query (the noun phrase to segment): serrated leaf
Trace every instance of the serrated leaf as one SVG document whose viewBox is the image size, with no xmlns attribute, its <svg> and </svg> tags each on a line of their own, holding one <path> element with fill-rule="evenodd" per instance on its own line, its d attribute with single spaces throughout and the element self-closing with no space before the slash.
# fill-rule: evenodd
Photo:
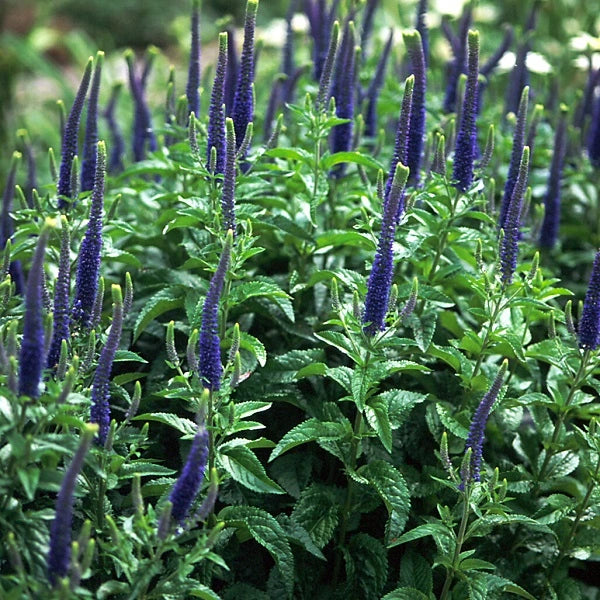
<svg viewBox="0 0 600 600">
<path fill-rule="evenodd" d="M 410 507 L 410 495 L 404 479 L 400 472 L 392 465 L 382 460 L 374 460 L 359 469 L 357 473 L 369 481 L 370 485 L 375 489 L 385 504 L 389 517 L 386 525 L 385 540 L 388 545 L 402 533 L 407 520 Z"/>
<path fill-rule="evenodd" d="M 405 422 L 409 415 L 411 410 L 418 404 L 423 402 L 428 397 L 424 394 L 400 389 L 392 389 L 382 393 L 378 397 L 383 399 L 388 405 L 388 412 L 391 429 L 398 429 Z"/>
<path fill-rule="evenodd" d="M 136 320 L 133 337 L 134 341 L 138 338 L 152 320 L 164 313 L 184 306 L 184 299 L 185 291 L 182 286 L 172 286 L 160 291 L 146 301 Z"/>
<path fill-rule="evenodd" d="M 429 536 L 435 537 L 438 536 L 444 537 L 449 540 L 453 540 L 453 535 L 448 528 L 440 523 L 427 523 L 420 525 L 404 534 L 398 538 L 390 540 L 388 544 L 388 548 L 394 547 L 414 540 Z"/>
<path fill-rule="evenodd" d="M 467 428 L 460 424 L 454 417 L 450 415 L 449 410 L 445 406 L 440 403 L 436 404 L 436 410 L 443 425 L 453 434 L 461 439 L 467 440 L 469 432 Z"/>
<path fill-rule="evenodd" d="M 159 422 L 174 428 L 186 435 L 192 436 L 197 432 L 198 428 L 195 422 L 188 419 L 183 418 L 171 413 L 147 413 L 135 416 L 132 420 Z"/>
<path fill-rule="evenodd" d="M 294 583 L 294 561 L 292 552 L 284 530 L 278 522 L 267 512 L 257 507 L 243 506 L 230 506 L 222 510 L 219 514 L 219 520 L 225 521 L 227 527 L 236 527 L 245 526 L 255 541 L 267 549 L 280 569 L 286 583 L 288 597 L 292 598 Z"/>
<path fill-rule="evenodd" d="M 114 362 L 127 362 L 127 361 L 143 363 L 148 363 L 148 361 L 143 358 L 136 353 L 131 351 L 123 350 L 118 350 L 115 354 Z"/>
<path fill-rule="evenodd" d="M 255 357 L 261 367 L 265 367 L 267 356 L 264 345 L 255 337 L 243 331 L 240 334 L 240 347 L 252 353 Z"/>
<path fill-rule="evenodd" d="M 275 482 L 269 478 L 263 466 L 252 450 L 242 445 L 237 446 L 230 446 L 220 447 L 217 452 L 217 458 L 222 467 L 230 474 L 233 479 L 248 488 L 257 492 L 281 494 L 285 493 L 283 489 Z"/>
<path fill-rule="evenodd" d="M 429 596 L 425 594 L 417 589 L 410 587 L 402 587 L 392 591 L 385 595 L 381 600 L 430 600 Z"/>
<path fill-rule="evenodd" d="M 293 510 L 292 517 L 307 530 L 316 546 L 321 550 L 332 538 L 336 527 L 338 523 L 340 507 L 336 497 L 337 491 L 320 484 L 314 484 L 303 491 Z"/>
<path fill-rule="evenodd" d="M 221 600 L 220 596 L 214 592 L 208 587 L 202 584 L 196 584 L 196 587 L 188 592 L 192 597 L 199 598 L 203 600 Z"/>
<path fill-rule="evenodd" d="M 381 442 L 387 451 L 391 453 L 392 449 L 392 433 L 388 411 L 388 405 L 384 398 L 378 396 L 373 397 L 368 400 L 364 410 L 367 421 L 377 434 Z"/>
<path fill-rule="evenodd" d="M 285 434 L 273 450 L 269 458 L 269 462 L 275 459 L 282 454 L 301 444 L 319 440 L 328 441 L 332 441 L 341 439 L 348 434 L 347 428 L 343 424 L 334 422 L 322 422 L 316 419 L 309 419 L 301 423 Z"/>
<path fill-rule="evenodd" d="M 346 562 L 351 561 L 352 565 L 350 570 L 351 576 L 351 585 L 361 599 L 368 600 L 378 600 L 386 582 L 388 569 L 387 553 L 384 547 L 379 541 L 365 533 L 355 533 L 348 544 L 345 554 Z"/>
</svg>

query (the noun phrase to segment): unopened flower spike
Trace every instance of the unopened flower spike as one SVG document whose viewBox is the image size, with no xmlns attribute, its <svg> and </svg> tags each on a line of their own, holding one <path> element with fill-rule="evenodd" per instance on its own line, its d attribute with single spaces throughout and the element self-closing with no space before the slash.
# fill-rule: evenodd
<svg viewBox="0 0 600 600">
<path fill-rule="evenodd" d="M 256 17 L 258 6 L 258 0 L 247 0 L 244 33 L 244 39 L 236 89 L 231 115 L 233 119 L 238 147 L 241 143 L 248 125 L 254 118 L 254 107 L 252 85 L 254 81 L 254 55 L 255 49 L 254 44 Z"/>
<path fill-rule="evenodd" d="M 598 251 L 595 257 L 589 282 L 579 323 L 578 332 L 579 347 L 584 350 L 596 350 L 600 344 L 600 251 Z"/>
<path fill-rule="evenodd" d="M 110 425 L 110 377 L 114 360 L 120 341 L 123 323 L 123 300 L 120 285 L 112 285 L 113 308 L 113 318 L 108 336 L 99 358 L 92 384 L 90 418 L 91 422 L 99 424 L 98 443 L 103 446 L 106 441 Z"/>
<path fill-rule="evenodd" d="M 389 58 L 393 41 L 393 29 L 390 30 L 389 36 L 378 61 L 375 73 L 366 94 L 367 102 L 365 121 L 365 136 L 368 138 L 374 138 L 377 134 L 378 127 L 377 122 L 377 104 L 384 81 L 385 73 Z"/>
<path fill-rule="evenodd" d="M 417 186 L 420 180 L 420 170 L 422 158 L 426 119 L 426 92 L 427 76 L 422 41 L 419 33 L 416 31 L 403 34 L 403 38 L 408 51 L 410 62 L 410 73 L 415 75 L 408 143 L 407 165 L 410 171 L 409 184 Z"/>
<path fill-rule="evenodd" d="M 476 126 L 477 100 L 479 53 L 479 33 L 475 31 L 468 31 L 468 53 L 467 80 L 456 142 L 453 173 L 453 178 L 456 182 L 456 186 L 460 191 L 465 192 L 471 187 L 473 180 L 474 161 L 477 153 Z"/>
<path fill-rule="evenodd" d="M 530 154 L 533 156 L 535 141 L 538 127 L 541 121 L 544 111 L 544 106 L 541 104 L 535 104 L 529 127 L 527 134 L 526 140 L 525 144 L 530 147 Z"/>
<path fill-rule="evenodd" d="M 58 169 L 55 155 L 54 151 L 52 147 L 48 148 L 48 153 L 49 169 L 51 178 L 53 182 L 58 182 Z"/>
<path fill-rule="evenodd" d="M 110 154 L 108 161 L 108 172 L 112 174 L 120 173 L 124 168 L 123 161 L 123 157 L 125 153 L 125 143 L 120 125 L 115 113 L 118 100 L 122 87 L 122 83 L 117 83 L 113 85 L 109 101 L 104 111 L 103 115 L 106 121 L 111 135 Z"/>
<path fill-rule="evenodd" d="M 402 163 L 398 163 L 389 196 L 384 206 L 381 229 L 377 251 L 373 263 L 367 286 L 367 292 L 362 320 L 365 332 L 369 337 L 384 329 L 386 315 L 388 311 L 390 291 L 393 274 L 393 249 L 399 205 L 403 195 L 409 171 Z"/>
<path fill-rule="evenodd" d="M 54 221 L 47 219 L 38 239 L 34 253 L 28 278 L 25 294 L 25 314 L 23 320 L 23 334 L 20 351 L 19 366 L 18 393 L 33 398 L 38 398 L 42 372 L 45 365 L 42 293 L 42 277 L 45 252 L 51 228 L 55 226 Z"/>
<path fill-rule="evenodd" d="M 136 381 L 134 387 L 134 392 L 131 398 L 131 403 L 125 415 L 125 421 L 127 422 L 131 420 L 137 413 L 141 399 L 142 393 L 141 383 L 138 381 Z"/>
<path fill-rule="evenodd" d="M 134 294 L 132 279 L 130 273 L 126 271 L 125 276 L 125 289 L 124 294 L 123 305 L 124 317 L 131 311 L 133 300 L 133 292 Z"/>
<path fill-rule="evenodd" d="M 394 150 L 385 188 L 385 198 L 387 202 L 398 163 L 406 164 L 408 160 L 408 148 L 412 110 L 414 87 L 415 79 L 414 75 L 410 75 L 405 82 L 402 103 L 397 125 Z"/>
<path fill-rule="evenodd" d="M 198 349 L 199 333 L 199 329 L 194 329 L 190 336 L 189 335 L 186 351 L 186 355 L 188 366 L 188 370 L 193 373 L 199 373 L 199 362 L 197 350 Z"/>
<path fill-rule="evenodd" d="M 97 143 L 97 157 L 95 179 L 91 199 L 91 206 L 87 229 L 79 250 L 77 268 L 75 297 L 72 314 L 73 320 L 79 323 L 85 331 L 91 327 L 93 309 L 98 287 L 98 283 L 101 260 L 102 242 L 102 217 L 104 201 L 104 193 L 106 162 L 106 149 L 103 141 Z"/>
<path fill-rule="evenodd" d="M 341 309 L 341 303 L 339 293 L 339 288 L 338 283 L 335 277 L 331 281 L 331 287 L 330 285 L 331 294 L 331 298 L 332 310 L 335 312 L 339 312 Z"/>
<path fill-rule="evenodd" d="M 174 321 L 171 320 L 167 325 L 166 338 L 165 344 L 167 357 L 170 363 L 176 368 L 179 366 L 179 360 L 176 349 L 174 335 L 175 337 Z"/>
<path fill-rule="evenodd" d="M 495 129 L 493 124 L 490 124 L 483 154 L 479 164 L 479 168 L 482 172 L 486 169 L 490 162 L 493 154 L 495 142 Z"/>
<path fill-rule="evenodd" d="M 51 584 L 56 585 L 59 579 L 66 577 L 69 568 L 71 549 L 73 510 L 75 485 L 94 436 L 98 429 L 96 424 L 86 424 L 83 430 L 80 444 L 64 475 L 56 501 L 55 516 L 51 526 L 47 566 L 48 576 Z"/>
<path fill-rule="evenodd" d="M 519 167 L 525 143 L 526 123 L 527 119 L 529 92 L 529 88 L 525 87 L 522 91 L 513 138 L 512 150 L 508 173 L 504 189 L 504 193 L 500 211 L 499 224 L 499 228 L 503 228 L 507 217 L 507 213 L 519 172 Z"/>
<path fill-rule="evenodd" d="M 233 363 L 236 354 L 239 350 L 241 341 L 241 335 L 239 323 L 235 323 L 232 334 L 231 345 L 229 350 L 228 359 L 229 364 Z"/>
<path fill-rule="evenodd" d="M 15 188 L 17 171 L 22 155 L 18 152 L 14 152 L 12 158 L 3 194 L 0 216 L 0 250 L 3 250 L 10 241 L 14 232 L 14 226 L 13 221 L 10 215 L 13 209 L 13 203 Z M 21 266 L 20 261 L 11 261 L 9 268 L 10 274 L 16 286 L 16 292 L 22 295 L 24 288 L 24 278 Z"/>
<path fill-rule="evenodd" d="M 332 26 L 331 34 L 329 40 L 329 45 L 325 61 L 319 79 L 319 86 L 316 104 L 316 111 L 321 112 L 325 110 L 329 95 L 333 70 L 338 47 L 340 26 L 338 21 L 335 21 Z"/>
<path fill-rule="evenodd" d="M 224 173 L 223 184 L 221 194 L 221 208 L 223 220 L 223 228 L 227 231 L 231 230 L 235 233 L 236 229 L 235 212 L 236 167 L 236 135 L 233 120 L 227 117 L 226 122 L 226 158 L 224 168 Z"/>
<path fill-rule="evenodd" d="M 205 388 L 214 391 L 219 390 L 221 385 L 222 366 L 220 352 L 220 339 L 218 333 L 218 311 L 219 301 L 223 288 L 231 257 L 231 251 L 233 243 L 233 231 L 229 229 L 224 247 L 216 270 L 210 282 L 202 311 L 202 322 L 199 340 L 199 373 L 202 384 Z"/>
<path fill-rule="evenodd" d="M 446 149 L 445 138 L 444 134 L 438 134 L 431 169 L 432 172 L 440 175 L 444 177 L 446 176 Z"/>
<path fill-rule="evenodd" d="M 418 297 L 418 279 L 416 276 L 413 280 L 413 282 L 410 295 L 403 308 L 401 312 L 400 317 L 404 320 L 408 319 L 415 310 Z"/>
<path fill-rule="evenodd" d="M 500 252 L 501 274 L 503 285 L 507 285 L 511 283 L 517 266 L 518 244 L 520 233 L 520 220 L 527 184 L 529 165 L 529 149 L 526 145 L 523 150 L 518 177 L 514 187 L 512 197 L 509 205 L 505 222 L 503 228 L 504 234 L 500 242 Z"/>
<path fill-rule="evenodd" d="M 71 170 L 71 176 L 70 191 L 72 199 L 77 199 L 80 192 L 79 159 L 76 154 L 73 158 Z"/>
<path fill-rule="evenodd" d="M 557 241 L 560 222 L 561 204 L 561 181 L 563 172 L 567 143 L 567 124 L 568 110 L 566 106 L 562 105 L 558 124 L 556 129 L 553 147 L 553 154 L 548 181 L 546 194 L 544 200 L 544 218 L 540 233 L 539 244 L 545 248 L 553 248 Z"/>
<path fill-rule="evenodd" d="M 65 124 L 62 140 L 61 161 L 57 186 L 58 202 L 59 209 L 65 209 L 68 205 L 68 199 L 73 198 L 71 186 L 71 173 L 73 158 L 78 152 L 78 136 L 81 113 L 83 108 L 92 72 L 93 58 L 90 57 L 87 64 L 71 110 Z"/>
<path fill-rule="evenodd" d="M 215 173 L 219 174 L 223 173 L 225 166 L 226 144 L 225 119 L 225 108 L 224 104 L 225 96 L 225 82 L 227 67 L 228 43 L 228 33 L 219 33 L 219 49 L 209 109 L 208 133 L 207 148 L 207 161 L 210 162 L 210 153 L 214 147 L 216 151 L 216 158 Z"/>
<path fill-rule="evenodd" d="M 98 111 L 98 103 L 101 79 L 102 68 L 104 59 L 104 52 L 99 51 L 96 56 L 96 61 L 92 78 L 89 98 L 87 104 L 87 111 L 85 135 L 81 168 L 81 190 L 85 192 L 93 188 L 96 169 L 97 146 L 98 140 L 98 125 L 97 121 Z"/>
<path fill-rule="evenodd" d="M 565 322 L 567 331 L 573 336 L 576 336 L 576 329 L 574 323 L 572 311 L 572 300 L 568 300 L 565 306 Z"/>
<path fill-rule="evenodd" d="M 199 29 L 200 11 L 199 0 L 193 0 L 191 18 L 191 42 L 186 93 L 188 104 L 188 113 L 193 112 L 199 116 L 200 104 L 200 96 L 199 92 L 200 82 L 200 33 Z"/>
</svg>

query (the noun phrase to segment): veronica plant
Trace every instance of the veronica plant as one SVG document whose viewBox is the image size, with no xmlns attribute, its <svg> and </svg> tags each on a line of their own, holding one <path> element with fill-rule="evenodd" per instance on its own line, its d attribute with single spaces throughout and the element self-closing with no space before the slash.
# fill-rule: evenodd
<svg viewBox="0 0 600 600">
<path fill-rule="evenodd" d="M 192 5 L 191 24 L 191 39 L 187 86 L 186 87 L 186 93 L 188 105 L 188 114 L 192 112 L 196 115 L 199 115 L 200 107 L 200 96 L 199 92 L 200 78 L 200 30 L 199 32 L 200 11 L 199 0 L 194 0 Z"/>
</svg>

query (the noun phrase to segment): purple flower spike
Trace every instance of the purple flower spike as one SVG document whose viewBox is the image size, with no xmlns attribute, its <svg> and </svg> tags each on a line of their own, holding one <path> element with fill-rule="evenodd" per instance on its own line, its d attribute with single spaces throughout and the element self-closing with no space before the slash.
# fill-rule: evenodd
<svg viewBox="0 0 600 600">
<path fill-rule="evenodd" d="M 91 325 L 93 307 L 97 292 L 101 259 L 102 239 L 102 216 L 104 200 L 104 191 L 106 160 L 106 150 L 103 142 L 97 142 L 97 161 L 95 178 L 91 201 L 90 215 L 85 235 L 80 247 L 77 267 L 75 297 L 72 314 L 73 320 L 78 322 L 84 330 L 88 330 Z"/>
<path fill-rule="evenodd" d="M 385 318 L 388 311 L 393 272 L 393 244 L 395 236 L 399 205 L 403 196 L 408 174 L 408 168 L 398 162 L 388 200 L 384 204 L 384 210 L 382 218 L 381 231 L 377 251 L 373 263 L 367 286 L 364 312 L 362 320 L 365 332 L 368 336 L 372 336 L 385 328 Z"/>
<path fill-rule="evenodd" d="M 235 198 L 236 176 L 236 142 L 234 126 L 232 119 L 227 118 L 226 123 L 226 161 L 224 171 L 224 177 L 222 191 L 221 205 L 223 218 L 223 226 L 226 231 L 232 230 L 234 237 L 235 235 L 236 226 L 235 221 Z"/>
<path fill-rule="evenodd" d="M 290 0 L 290 1 L 286 15 L 286 36 L 282 54 L 281 72 L 286 75 L 288 82 L 292 80 L 296 70 L 294 62 L 294 34 L 292 24 L 292 20 L 297 7 L 298 0 Z M 285 101 L 288 101 L 286 97 Z"/>
<path fill-rule="evenodd" d="M 426 111 L 426 69 L 422 43 L 420 35 L 417 31 L 402 34 L 407 47 L 410 60 L 410 69 L 415 78 L 409 134 L 407 164 L 410 170 L 409 183 L 416 186 L 420 180 L 420 169 L 425 131 Z"/>
<path fill-rule="evenodd" d="M 328 53 L 331 43 L 330 36 L 339 4 L 339 0 L 334 0 L 330 8 L 327 8 L 326 0 L 305 0 L 305 10 L 310 26 L 311 36 L 313 40 L 313 72 L 315 81 L 321 81 Z"/>
<path fill-rule="evenodd" d="M 93 188 L 96 165 L 96 148 L 98 140 L 97 126 L 98 101 L 101 79 L 101 75 L 104 58 L 104 52 L 98 52 L 90 89 L 90 94 L 87 106 L 87 114 L 82 166 L 81 169 L 81 191 L 88 191 Z"/>
<path fill-rule="evenodd" d="M 113 318 L 108 336 L 99 358 L 92 384 L 91 398 L 90 421 L 99 425 L 99 431 L 97 440 L 100 445 L 105 444 L 110 425 L 110 392 L 109 388 L 112 366 L 120 341 L 123 323 L 123 299 L 120 285 L 112 285 L 113 307 Z"/>
<path fill-rule="evenodd" d="M 172 504 L 172 511 L 171 516 L 179 525 L 183 525 L 185 520 L 188 515 L 193 502 L 199 491 L 204 477 L 207 466 L 209 454 L 209 434 L 204 424 L 200 424 L 195 436 L 185 464 L 170 494 L 169 499 Z"/>
<path fill-rule="evenodd" d="M 61 210 L 67 207 L 67 202 L 65 198 L 72 198 L 71 181 L 71 173 L 73 160 L 74 156 L 78 154 L 78 136 L 81 113 L 83 108 L 92 72 L 93 58 L 90 57 L 70 112 L 65 125 L 62 142 L 62 154 L 57 187 L 57 193 L 59 197 L 58 206 Z"/>
<path fill-rule="evenodd" d="M 417 12 L 415 28 L 421 36 L 426 68 L 429 63 L 429 33 L 426 20 L 428 5 L 427 0 L 419 0 L 417 8 Z"/>
<path fill-rule="evenodd" d="M 465 7 L 459 25 L 459 33 L 455 37 L 449 29 L 448 35 L 451 35 L 450 40 L 454 56 L 448 65 L 448 77 L 443 107 L 445 113 L 455 112 L 458 84 L 461 74 L 465 71 L 467 55 L 467 35 L 472 22 L 472 14 L 473 8 L 470 1 Z"/>
<path fill-rule="evenodd" d="M 360 44 L 363 52 L 366 52 L 369 40 L 373 29 L 374 17 L 379 1 L 380 0 L 368 0 L 365 7 L 362 21 L 361 36 Z"/>
<path fill-rule="evenodd" d="M 227 29 L 228 41 L 228 48 L 227 65 L 225 81 L 225 97 L 226 113 L 229 117 L 233 109 L 233 106 L 239 70 L 239 60 L 236 48 L 235 31 L 232 27 Z"/>
<path fill-rule="evenodd" d="M 385 72 L 389 58 L 390 53 L 393 40 L 393 29 L 390 29 L 389 37 L 379 59 L 373 79 L 366 94 L 367 100 L 367 104 L 365 120 L 365 137 L 372 138 L 377 135 L 377 103 L 384 80 Z"/>
<path fill-rule="evenodd" d="M 230 263 L 233 240 L 233 231 L 229 229 L 223 250 L 216 270 L 210 282 L 207 294 L 204 303 L 202 313 L 202 322 L 199 340 L 199 373 L 203 386 L 212 391 L 219 390 L 221 384 L 222 366 L 220 354 L 220 341 L 218 333 L 218 306 L 228 268 Z"/>
<path fill-rule="evenodd" d="M 220 33 L 219 38 L 219 50 L 209 110 L 208 136 L 207 149 L 207 163 L 210 163 L 210 154 L 213 147 L 216 149 L 216 166 L 215 173 L 219 174 L 223 173 L 225 166 L 226 145 L 225 138 L 225 115 L 224 108 L 225 86 L 225 80 L 227 69 L 228 39 L 228 33 Z"/>
<path fill-rule="evenodd" d="M 592 122 L 590 126 L 590 131 L 587 149 L 588 156 L 592 165 L 596 168 L 600 168 L 600 95 L 595 102 L 592 119 Z"/>
<path fill-rule="evenodd" d="M 403 98 L 397 127 L 394 151 L 386 184 L 384 197 L 386 201 L 389 196 L 398 163 L 406 164 L 408 153 L 408 142 L 409 128 L 412 111 L 412 107 L 414 84 L 415 79 L 414 75 L 410 75 L 405 82 Z M 402 201 L 400 201 L 399 208 L 401 207 Z"/>
<path fill-rule="evenodd" d="M 548 187 L 544 201 L 545 205 L 544 219 L 540 233 L 540 246 L 547 248 L 553 248 L 556 243 L 558 235 L 560 219 L 561 197 L 561 181 L 566 151 L 567 134 L 567 115 L 568 111 L 566 106 L 562 105 L 558 125 L 555 134 L 553 155 L 548 182 Z"/>
<path fill-rule="evenodd" d="M 123 161 L 123 157 L 125 153 L 125 143 L 119 123 L 115 115 L 115 110 L 119 95 L 122 89 L 122 84 L 118 83 L 113 86 L 110 99 L 103 115 L 106 120 L 111 136 L 111 149 L 110 156 L 108 160 L 108 172 L 114 174 L 119 173 L 124 169 Z"/>
<path fill-rule="evenodd" d="M 518 246 L 518 241 L 520 237 L 520 220 L 523 202 L 527 186 L 530 150 L 526 145 L 523 149 L 519 172 L 507 213 L 506 219 L 503 227 L 504 235 L 501 242 L 500 251 L 501 275 L 504 286 L 511 284 L 517 266 Z"/>
<path fill-rule="evenodd" d="M 188 104 L 188 114 L 192 112 L 198 117 L 200 108 L 200 96 L 199 92 L 200 80 L 200 45 L 199 22 L 199 0 L 193 0 L 191 20 L 191 43 L 186 93 Z"/>
<path fill-rule="evenodd" d="M 61 239 L 58 274 L 54 288 L 53 323 L 52 337 L 47 358 L 47 368 L 55 368 L 59 360 L 62 341 L 70 339 L 70 324 L 69 305 L 71 276 L 70 269 L 71 265 L 70 260 L 70 236 L 69 225 L 66 217 L 62 215 L 61 222 Z"/>
<path fill-rule="evenodd" d="M 356 56 L 354 22 L 350 21 L 346 24 L 342 42 L 337 57 L 331 93 L 335 100 L 336 116 L 343 119 L 348 119 L 350 122 L 334 126 L 331 133 L 331 153 L 350 151 L 352 147 L 354 108 L 356 81 Z M 344 174 L 345 164 L 338 164 L 331 173 L 338 178 Z"/>
<path fill-rule="evenodd" d="M 501 206 L 499 221 L 499 228 L 504 227 L 508 209 L 512 194 L 517 178 L 522 154 L 525 143 L 525 136 L 528 106 L 529 88 L 525 87 L 522 91 L 513 138 L 513 143 L 510 163 Z"/>
<path fill-rule="evenodd" d="M 477 154 L 476 143 L 476 124 L 478 77 L 479 45 L 479 33 L 475 31 L 468 31 L 468 73 L 460 122 L 457 137 L 455 151 L 453 177 L 456 181 L 456 186 L 460 191 L 465 192 L 469 189 L 473 181 L 473 174 L 474 160 Z"/>
<path fill-rule="evenodd" d="M 481 469 L 483 444 L 486 424 L 493 406 L 500 392 L 508 366 L 508 362 L 505 358 L 491 386 L 481 400 L 473 416 L 470 427 L 465 450 L 472 449 L 470 468 L 470 480 L 461 482 L 460 487 L 461 491 L 471 481 L 479 482 Z"/>
<path fill-rule="evenodd" d="M 47 558 L 47 569 L 49 579 L 52 585 L 58 584 L 58 579 L 67 576 L 70 561 L 74 496 L 75 487 L 77 478 L 83 466 L 85 458 L 97 429 L 97 425 L 87 424 L 83 430 L 80 444 L 64 475 L 56 501 L 55 517 L 52 523 L 50 533 L 49 550 Z"/>
<path fill-rule="evenodd" d="M 579 347 L 585 350 L 596 350 L 600 344 L 600 250 L 595 257 L 583 308 L 582 314 L 578 329 Z"/>
<path fill-rule="evenodd" d="M 589 71 L 583 96 L 580 103 L 576 109 L 573 125 L 581 130 L 584 127 L 586 118 L 592 116 L 594 100 L 594 92 L 600 80 L 600 69 L 594 69 L 591 56 L 589 59 Z"/>
<path fill-rule="evenodd" d="M 38 398 L 42 372 L 44 367 L 44 350 L 45 346 L 43 320 L 43 306 L 42 289 L 44 256 L 51 228 L 54 224 L 48 219 L 39 236 L 28 277 L 25 298 L 25 308 L 24 323 L 19 362 L 19 370 L 18 393 L 33 398 Z"/>
<path fill-rule="evenodd" d="M 15 152 L 13 154 L 2 199 L 2 205 L 0 213 L 0 252 L 4 249 L 8 241 L 12 238 L 14 231 L 14 227 L 10 212 L 12 212 L 17 170 L 21 157 L 21 153 Z M 25 286 L 23 272 L 19 261 L 12 261 L 10 264 L 10 272 L 12 279 L 15 283 L 17 293 L 22 294 Z"/>
<path fill-rule="evenodd" d="M 244 34 L 244 39 L 241 60 L 233 106 L 231 115 L 234 122 L 236 137 L 238 148 L 244 137 L 246 129 L 249 123 L 253 121 L 253 92 L 252 88 L 254 80 L 254 40 L 258 0 L 247 0 Z"/>
</svg>

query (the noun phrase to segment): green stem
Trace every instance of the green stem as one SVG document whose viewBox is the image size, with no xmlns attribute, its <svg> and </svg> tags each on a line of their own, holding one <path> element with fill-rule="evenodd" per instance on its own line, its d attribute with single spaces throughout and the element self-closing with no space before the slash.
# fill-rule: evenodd
<svg viewBox="0 0 600 600">
<path fill-rule="evenodd" d="M 456 545 L 454 551 L 451 568 L 447 569 L 446 577 L 439 600 L 446 600 L 451 584 L 458 569 L 461 550 L 463 545 L 469 516 L 469 506 L 470 492 L 465 490 L 462 516 L 456 541 Z"/>
<path fill-rule="evenodd" d="M 479 355 L 471 376 L 472 381 L 478 373 L 485 355 L 485 352 L 490 342 L 492 332 L 496 321 L 502 308 L 502 301 L 504 297 L 504 285 L 501 293 L 498 298 L 491 317 L 490 318 L 489 323 L 482 345 Z"/>
</svg>

